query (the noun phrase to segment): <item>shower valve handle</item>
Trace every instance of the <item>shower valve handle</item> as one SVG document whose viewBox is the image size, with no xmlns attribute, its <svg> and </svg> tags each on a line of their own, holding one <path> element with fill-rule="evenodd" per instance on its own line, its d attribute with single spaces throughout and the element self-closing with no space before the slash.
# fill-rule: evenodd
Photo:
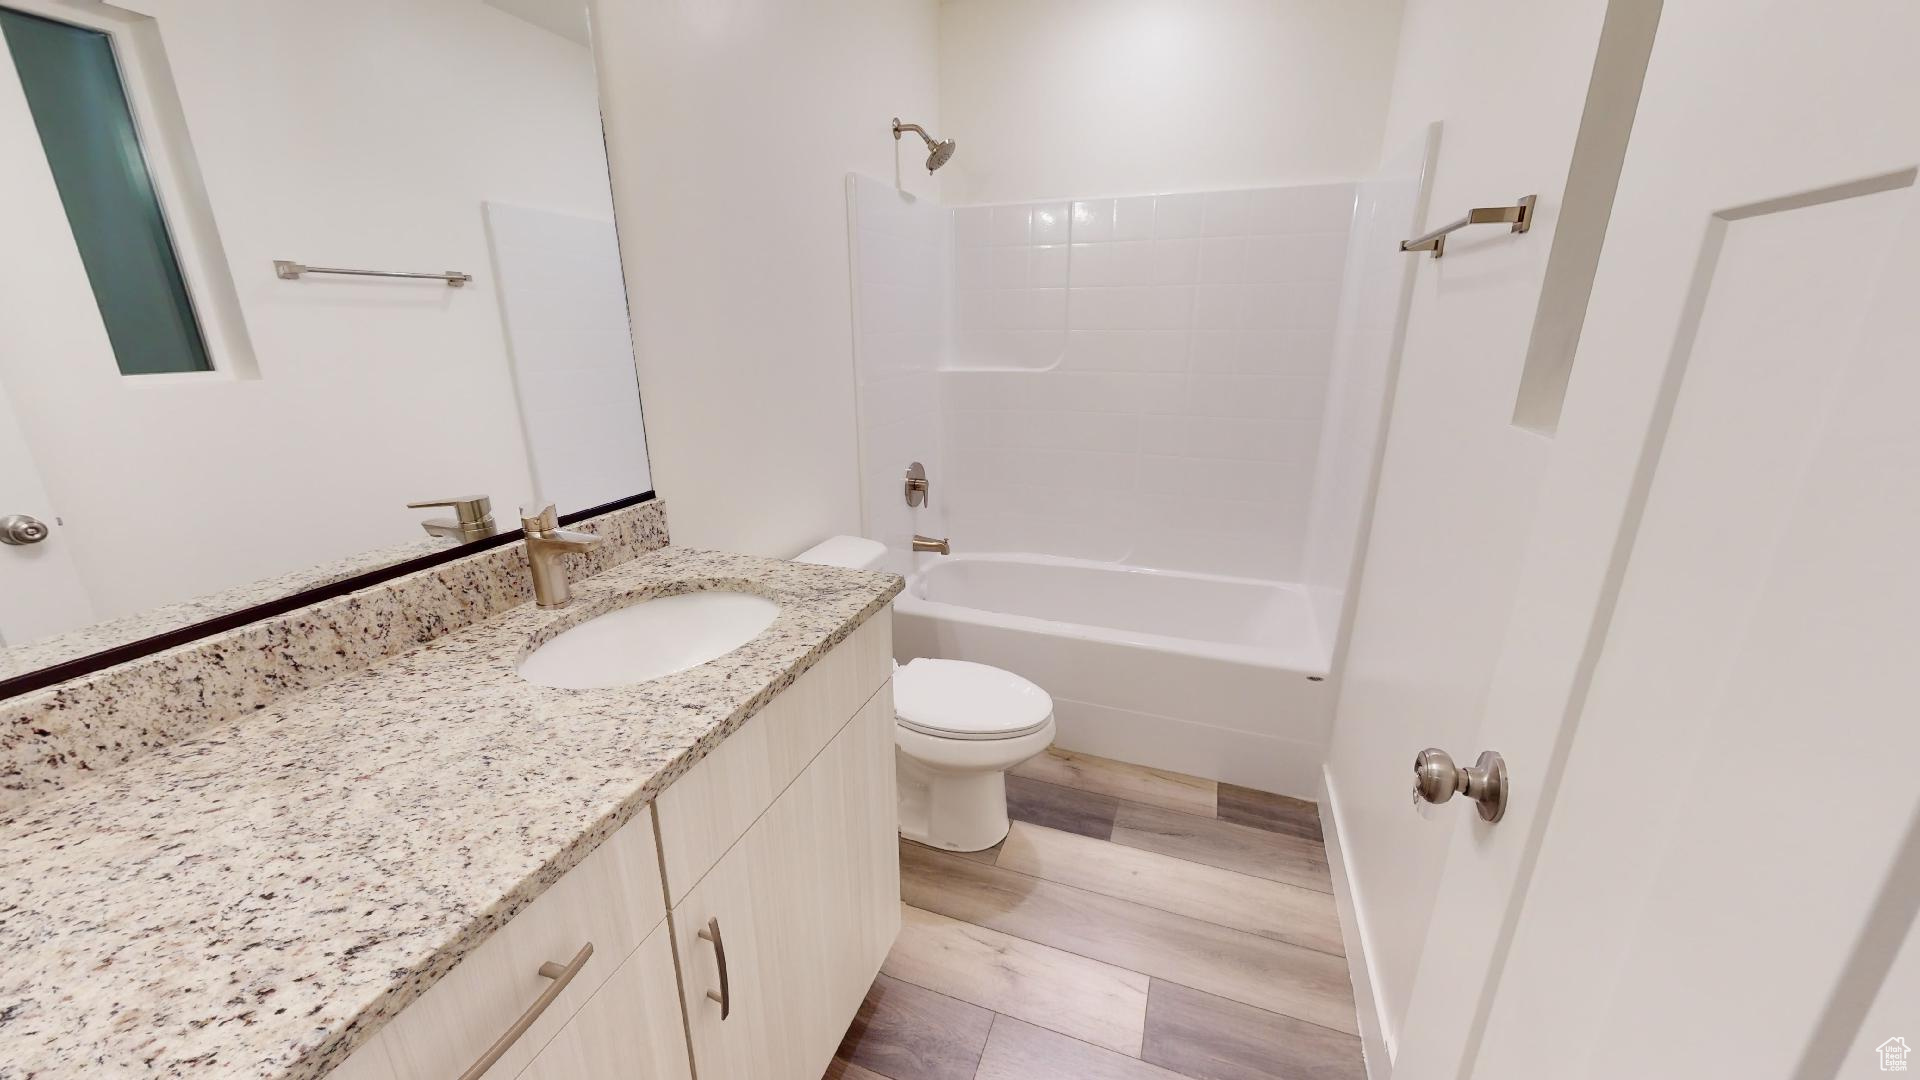
<svg viewBox="0 0 1920 1080">
<path fill-rule="evenodd" d="M 906 504 L 911 508 L 926 506 L 930 507 L 930 483 L 927 477 L 925 467 L 921 462 L 915 461 L 910 464 L 905 473 L 904 493 Z"/>
</svg>

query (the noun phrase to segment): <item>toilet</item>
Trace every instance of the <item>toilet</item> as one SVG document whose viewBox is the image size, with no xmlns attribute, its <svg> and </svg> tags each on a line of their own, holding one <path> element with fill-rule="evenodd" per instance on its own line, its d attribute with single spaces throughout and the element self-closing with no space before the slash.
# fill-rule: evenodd
<svg viewBox="0 0 1920 1080">
<path fill-rule="evenodd" d="M 1050 747 L 1056 732 L 1051 696 L 1029 680 L 992 666 L 958 660 L 918 658 L 895 668 L 893 684 L 900 834 L 907 839 L 950 851 L 979 851 L 997 845 L 1008 833 L 1005 771 Z M 793 561 L 867 570 L 881 569 L 887 552 L 883 543 L 859 537 L 838 536 L 807 550 Z"/>
</svg>

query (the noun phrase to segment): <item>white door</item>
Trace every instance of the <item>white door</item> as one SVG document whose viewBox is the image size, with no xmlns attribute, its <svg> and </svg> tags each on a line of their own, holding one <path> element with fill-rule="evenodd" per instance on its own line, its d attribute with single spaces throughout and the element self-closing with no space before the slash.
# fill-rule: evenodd
<svg viewBox="0 0 1920 1080">
<path fill-rule="evenodd" d="M 93 623 L 93 608 L 68 549 L 62 527 L 32 459 L 31 452 L 15 418 L 4 384 L 0 384 L 0 519 L 20 514 L 42 524 L 48 529 L 45 538 L 34 543 L 0 545 L 0 647 L 18 645 Z M 0 663 L 0 678 L 8 674 L 4 664 Z"/>
<path fill-rule="evenodd" d="M 0 517 L 22 513 L 45 523 L 52 532 L 45 541 L 29 546 L 0 546 L 0 643 L 17 645 L 89 624 L 96 616 L 74 560 L 74 533 L 59 523 L 19 411 L 45 399 L 37 392 L 43 378 L 68 366 L 97 363 L 112 371 L 113 362 L 71 233 L 5 40 L 0 35 L 0 146 L 7 150 L 0 154 Z M 9 384 L 19 403 L 9 403 Z M 94 330 L 98 341 L 80 336 Z"/>
<path fill-rule="evenodd" d="M 1909 940 L 1920 891 L 1920 354 L 1920 68 L 1912 60 L 1920 7 L 1904 0 L 1834 0 L 1820 5 L 1727 1 L 1665 6 L 1516 603 L 1478 745 L 1448 747 L 1458 759 L 1488 747 L 1504 753 L 1514 786 L 1507 818 L 1491 826 L 1461 807 L 1443 884 L 1393 1071 L 1396 1077 L 1820 1077 L 1880 1075 L 1879 1046 L 1920 1045 L 1920 942 Z"/>
</svg>

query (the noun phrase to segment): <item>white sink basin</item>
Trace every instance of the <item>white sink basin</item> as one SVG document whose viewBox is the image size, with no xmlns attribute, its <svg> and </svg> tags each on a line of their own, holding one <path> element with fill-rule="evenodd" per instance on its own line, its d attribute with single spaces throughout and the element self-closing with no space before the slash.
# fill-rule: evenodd
<svg viewBox="0 0 1920 1080">
<path fill-rule="evenodd" d="M 739 592 L 708 591 L 658 597 L 604 614 L 568 630 L 538 648 L 521 663 L 518 673 L 532 683 L 555 688 L 582 689 L 631 685 L 685 670 L 726 654 L 753 639 L 775 619 L 780 607 L 766 598 Z"/>
</svg>

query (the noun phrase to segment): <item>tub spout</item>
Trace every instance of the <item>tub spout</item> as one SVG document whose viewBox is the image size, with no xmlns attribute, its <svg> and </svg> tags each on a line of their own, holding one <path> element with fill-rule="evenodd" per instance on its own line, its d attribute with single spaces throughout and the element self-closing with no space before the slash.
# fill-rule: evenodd
<svg viewBox="0 0 1920 1080">
<path fill-rule="evenodd" d="M 912 539 L 911 547 L 914 552 L 933 552 L 942 555 L 947 555 L 951 553 L 949 541 L 945 538 L 935 539 L 916 534 Z"/>
</svg>

